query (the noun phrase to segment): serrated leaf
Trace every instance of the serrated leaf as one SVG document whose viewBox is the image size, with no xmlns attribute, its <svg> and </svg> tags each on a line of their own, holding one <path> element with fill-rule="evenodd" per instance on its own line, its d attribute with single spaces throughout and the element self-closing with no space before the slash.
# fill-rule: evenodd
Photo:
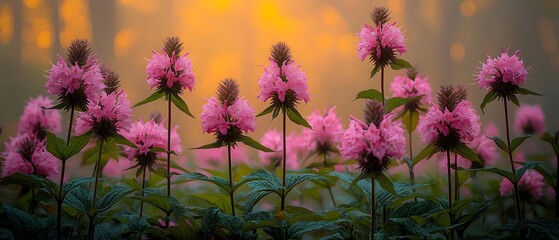
<svg viewBox="0 0 559 240">
<path fill-rule="evenodd" d="M 440 151 L 436 146 L 435 143 L 431 143 L 425 147 L 420 153 L 413 158 L 413 166 L 414 166 L 422 160 L 424 159 L 428 159 Z"/>
<path fill-rule="evenodd" d="M 519 94 L 524 95 L 528 95 L 543 96 L 543 94 L 540 94 L 524 88 L 518 88 L 516 92 Z"/>
<path fill-rule="evenodd" d="M 382 188 L 388 192 L 394 195 L 397 195 L 396 190 L 395 192 L 394 186 L 391 180 L 383 173 L 382 173 L 377 176 L 377 179 Z"/>
<path fill-rule="evenodd" d="M 264 116 L 270 113 L 274 110 L 275 106 L 273 105 L 271 105 L 257 115 L 255 116 L 258 117 Z"/>
<path fill-rule="evenodd" d="M 320 181 L 328 182 L 328 179 L 317 174 L 307 173 L 296 173 L 294 174 L 287 174 L 286 177 L 286 186 L 285 197 L 291 191 L 299 184 L 307 180 Z"/>
<path fill-rule="evenodd" d="M 293 123 L 312 129 L 312 128 L 309 124 L 298 111 L 296 108 L 288 108 L 287 111 L 287 115 L 288 117 Z"/>
<path fill-rule="evenodd" d="M 219 148 L 225 145 L 223 144 L 225 143 L 214 142 L 213 143 L 207 144 L 194 148 L 192 148 L 193 150 L 196 149 L 212 149 Z"/>
<path fill-rule="evenodd" d="M 241 135 L 240 139 L 239 140 L 249 146 L 257 150 L 259 150 L 265 152 L 274 152 L 274 150 L 268 148 L 257 141 L 245 135 Z"/>
<path fill-rule="evenodd" d="M 185 174 L 181 174 L 181 176 L 183 176 L 187 178 L 187 179 L 198 180 L 209 182 L 221 188 L 228 194 L 231 190 L 228 180 L 216 176 L 208 177 L 203 174 L 199 173 L 189 173 Z"/>
<path fill-rule="evenodd" d="M 498 95 L 497 96 L 497 92 L 491 91 L 485 95 L 485 96 L 480 106 L 482 113 L 484 113 L 484 109 L 486 105 L 490 103 L 496 99 Z"/>
<path fill-rule="evenodd" d="M 412 101 L 415 101 L 419 99 L 424 96 L 418 96 L 414 97 L 408 98 L 395 97 L 391 98 L 386 101 L 386 105 L 385 109 L 386 113 L 390 113 L 395 109 Z"/>
<path fill-rule="evenodd" d="M 288 235 L 290 239 L 300 239 L 305 233 L 322 229 L 327 228 L 332 224 L 328 221 L 320 221 L 316 222 L 297 222 L 291 225 L 288 230 Z"/>
<path fill-rule="evenodd" d="M 517 148 L 526 140 L 531 137 L 529 136 L 522 136 L 524 137 L 519 137 L 512 140 L 511 143 L 511 152 L 512 152 Z"/>
<path fill-rule="evenodd" d="M 506 143 L 501 139 L 496 136 L 490 137 L 491 136 L 487 136 L 494 141 L 499 148 L 508 153 L 509 151 L 509 147 L 508 149 L 507 143 Z"/>
<path fill-rule="evenodd" d="M 375 65 L 375 66 L 371 71 L 370 75 L 370 79 L 372 79 L 380 69 L 380 65 Z"/>
<path fill-rule="evenodd" d="M 118 187 L 112 189 L 103 195 L 103 197 L 96 202 L 96 213 L 104 212 L 105 211 L 109 209 L 113 206 L 125 196 L 133 191 L 126 187 Z"/>
<path fill-rule="evenodd" d="M 414 68 L 413 67 L 411 64 L 406 61 L 402 59 L 396 59 L 390 63 L 391 68 L 394 70 L 398 70 L 410 68 Z"/>
<path fill-rule="evenodd" d="M 157 91 L 145 99 L 139 102 L 134 105 L 133 104 L 133 108 L 149 103 L 159 99 L 163 97 L 166 94 L 163 92 Z"/>
<path fill-rule="evenodd" d="M 64 199 L 67 194 L 76 188 L 84 184 L 90 183 L 95 181 L 95 178 L 91 177 L 84 177 L 86 178 L 81 178 L 73 179 L 69 180 L 63 187 L 63 192 L 62 198 Z"/>
<path fill-rule="evenodd" d="M 418 124 L 419 118 L 419 113 L 416 111 L 409 111 L 409 110 L 405 112 L 402 117 L 402 121 L 405 126 L 407 131 L 409 132 L 413 132 L 416 128 Z"/>
<path fill-rule="evenodd" d="M 90 133 L 85 133 L 85 134 L 78 136 L 71 137 L 68 146 L 65 146 L 64 153 L 64 159 L 68 159 L 77 154 L 88 144 L 90 139 L 91 135 Z"/>
<path fill-rule="evenodd" d="M 193 118 L 195 118 L 190 111 L 187 104 L 186 103 L 177 93 L 173 93 L 171 96 L 171 100 L 176 107 L 180 110 L 188 115 Z"/>
<path fill-rule="evenodd" d="M 372 99 L 382 102 L 383 98 L 382 100 L 383 97 L 381 92 L 375 89 L 369 89 L 359 92 L 354 100 L 354 101 L 358 99 Z"/>
<path fill-rule="evenodd" d="M 478 163 L 482 165 L 482 167 L 484 163 L 480 160 L 478 155 L 470 148 L 467 145 L 460 143 L 453 149 L 453 152 L 461 156 L 466 159 L 470 160 L 470 161 Z"/>
<path fill-rule="evenodd" d="M 415 216 L 419 216 L 426 217 L 432 213 L 433 213 L 443 208 L 440 205 L 432 201 L 426 200 L 416 201 L 408 202 L 398 208 L 391 214 L 391 218 L 401 218 Z"/>
<path fill-rule="evenodd" d="M 477 171 L 494 173 L 503 177 L 507 178 L 511 183 L 514 182 L 515 182 L 515 176 L 512 172 L 498 168 L 492 167 L 484 167 L 486 168 L 467 169 L 464 170 L 469 171 Z"/>
<path fill-rule="evenodd" d="M 64 200 L 64 204 L 68 205 L 76 210 L 89 217 L 92 217 L 90 212 L 92 196 L 91 192 L 89 190 L 82 188 L 78 188 L 73 191 L 69 192 Z"/>
<path fill-rule="evenodd" d="M 172 208 L 170 202 L 170 197 L 158 195 L 159 194 L 150 194 L 152 195 L 142 196 L 131 196 L 131 198 L 146 202 L 147 203 L 161 210 L 166 213 L 168 213 L 172 212 Z"/>
<path fill-rule="evenodd" d="M 57 137 L 57 136 L 52 133 L 47 131 L 47 144 L 46 148 L 49 153 L 50 153 L 58 159 L 62 160 L 66 160 L 64 157 L 64 150 L 66 146 L 66 142 L 62 139 Z"/>
</svg>

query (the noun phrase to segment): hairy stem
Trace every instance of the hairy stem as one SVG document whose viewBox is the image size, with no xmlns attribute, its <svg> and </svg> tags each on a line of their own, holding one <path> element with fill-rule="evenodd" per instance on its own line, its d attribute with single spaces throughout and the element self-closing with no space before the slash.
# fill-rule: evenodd
<svg viewBox="0 0 559 240">
<path fill-rule="evenodd" d="M 57 201 L 57 238 L 58 240 L 62 239 L 61 232 L 61 221 L 62 213 L 63 193 L 62 188 L 63 190 L 64 180 L 65 170 L 66 160 L 62 160 L 61 175 L 59 185 L 59 190 L 60 188 L 59 195 Z M 74 106 L 71 106 L 70 117 L 69 127 L 67 135 L 67 142 L 66 140 L 67 145 L 69 145 L 72 129 L 73 124 L 74 112 L 75 111 Z"/>
<path fill-rule="evenodd" d="M 231 150 L 231 145 L 229 144 L 227 145 L 228 157 L 228 164 L 229 182 L 229 186 L 231 190 L 229 193 L 230 197 L 231 207 L 232 211 L 232 215 L 235 216 L 235 210 L 234 195 L 233 197 L 234 192 L 232 191 L 233 187 L 232 167 Z"/>
<path fill-rule="evenodd" d="M 513 155 L 511 150 L 510 152 L 511 146 L 510 138 L 509 123 L 508 114 L 507 97 L 505 96 L 503 100 L 504 104 L 505 121 L 506 129 L 507 145 L 509 150 L 508 153 L 511 166 L 511 170 L 514 176 L 515 174 L 516 176 L 516 170 L 514 164 Z M 521 221 L 522 220 L 522 216 L 520 202 L 520 198 L 518 190 L 518 181 L 513 182 L 516 208 L 517 216 L 517 220 Z"/>
<path fill-rule="evenodd" d="M 371 200 L 371 224 L 370 239 L 374 239 L 374 235 L 376 227 L 376 203 L 375 185 L 375 180 L 374 176 L 371 176 L 371 195 L 372 193 Z"/>
<path fill-rule="evenodd" d="M 450 209 L 449 214 L 451 225 L 451 226 L 454 225 L 454 218 L 452 210 L 453 209 L 452 204 L 452 188 L 451 171 L 450 166 L 451 162 L 450 157 L 450 151 L 447 151 L 447 167 L 448 187 L 448 193 L 449 211 Z M 450 239 L 453 240 L 454 238 L 454 230 L 451 230 L 450 235 Z"/>
<path fill-rule="evenodd" d="M 287 111 L 286 107 L 283 107 L 282 111 L 283 117 L 283 123 L 282 121 L 283 129 L 283 136 L 282 140 L 283 144 L 283 150 L 282 148 L 283 153 L 282 162 L 282 186 L 281 207 L 281 211 L 284 211 L 285 207 L 285 201 L 286 195 L 285 197 L 286 177 L 286 111 Z"/>
<path fill-rule="evenodd" d="M 99 140 L 99 145 L 98 158 L 96 164 L 95 171 L 95 175 L 94 190 L 92 200 L 91 207 L 92 211 L 96 206 L 96 199 L 98 184 L 98 180 L 100 175 L 101 169 L 101 159 L 103 144 L 104 140 L 100 139 L 102 140 Z M 90 218 L 89 233 L 88 237 L 89 239 L 93 239 L 93 235 L 94 231 L 93 230 L 95 226 L 94 225 L 94 217 Z"/>
</svg>

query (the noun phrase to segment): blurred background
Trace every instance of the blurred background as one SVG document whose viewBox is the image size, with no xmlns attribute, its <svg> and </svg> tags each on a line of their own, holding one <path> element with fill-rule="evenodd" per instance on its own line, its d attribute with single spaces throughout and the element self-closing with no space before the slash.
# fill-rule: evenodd
<svg viewBox="0 0 559 240">
<path fill-rule="evenodd" d="M 520 96 L 522 103 L 540 103 L 547 114 L 547 130 L 559 130 L 559 115 L 556 104 L 559 97 L 559 0 L 525 1 L 515 0 L 407 1 L 399 0 L 377 1 L 349 1 L 330 0 L 284 1 L 266 0 L 256 1 L 210 0 L 189 1 L 173 0 L 151 1 L 145 0 L 91 1 L 81 0 L 0 0 L 0 124 L 3 129 L 0 139 L 2 143 L 15 134 L 17 123 L 27 100 L 40 94 L 46 94 L 44 87 L 46 74 L 57 54 L 64 55 L 71 39 L 82 38 L 90 40 L 99 59 L 120 74 L 123 88 L 133 104 L 152 94 L 146 80 L 145 68 L 153 50 L 158 50 L 167 36 L 179 36 L 193 61 L 196 83 L 195 90 L 183 95 L 196 119 L 191 118 L 174 109 L 173 124 L 180 124 L 179 131 L 183 139 L 183 148 L 187 149 L 213 141 L 212 135 L 202 133 L 199 116 L 206 99 L 214 95 L 218 82 L 227 77 L 236 78 L 241 86 L 241 93 L 259 113 L 269 105 L 256 99 L 259 92 L 257 82 L 268 60 L 270 45 L 284 40 L 291 48 L 295 60 L 307 74 L 312 101 L 299 106 L 300 112 L 306 116 L 316 109 L 323 110 L 335 105 L 346 128 L 350 114 L 361 117 L 362 101 L 353 102 L 356 93 L 367 88 L 380 88 L 379 76 L 369 80 L 371 63 L 359 61 L 356 49 L 360 28 L 363 23 L 372 24 L 369 15 L 374 6 L 384 6 L 392 10 L 391 18 L 404 32 L 408 52 L 401 57 L 417 66 L 421 74 L 429 77 L 434 91 L 442 84 L 463 84 L 468 90 L 470 99 L 477 108 L 486 92 L 477 87 L 473 76 L 487 55 L 497 56 L 503 48 L 522 49 L 521 56 L 529 70 L 529 81 L 526 87 L 537 92 L 546 93 L 544 97 Z M 504 133 L 502 104 L 495 102 L 489 105 L 482 120 L 495 122 Z M 166 106 L 162 100 L 134 109 L 133 119 L 146 119 L 151 112 L 159 110 L 165 113 Z M 280 128 L 280 120 L 271 121 L 270 115 L 258 119 L 257 131 L 252 136 L 258 140 L 268 128 Z M 403 73 L 387 69 L 388 86 L 394 76 Z M 550 151 L 548 146 L 535 141 L 537 147 Z M 293 124 L 288 124 L 289 131 L 301 130 Z M 182 157 L 189 158 L 192 154 L 187 150 Z"/>
</svg>

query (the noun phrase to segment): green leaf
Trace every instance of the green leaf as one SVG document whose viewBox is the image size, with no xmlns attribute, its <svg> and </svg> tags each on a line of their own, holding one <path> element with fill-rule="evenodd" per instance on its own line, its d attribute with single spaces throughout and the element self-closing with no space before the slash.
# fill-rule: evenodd
<svg viewBox="0 0 559 240">
<path fill-rule="evenodd" d="M 255 116 L 257 117 L 264 116 L 270 113 L 274 110 L 275 106 L 273 105 L 272 105 L 268 107 L 257 115 Z"/>
<path fill-rule="evenodd" d="M 496 143 L 499 148 L 508 153 L 509 151 L 509 147 L 508 149 L 507 143 L 506 143 L 501 139 L 495 136 L 493 137 L 491 137 L 487 136 L 491 139 Z"/>
<path fill-rule="evenodd" d="M 432 156 L 441 151 L 436 147 L 435 143 L 431 143 L 425 147 L 420 153 L 413 158 L 413 166 L 414 166 L 422 160 L 431 158 Z"/>
<path fill-rule="evenodd" d="M 405 126 L 407 131 L 409 132 L 413 132 L 416 128 L 418 124 L 419 118 L 419 113 L 416 111 L 411 111 L 407 110 L 402 117 L 402 121 Z"/>
<path fill-rule="evenodd" d="M 535 167 L 542 163 L 536 162 L 526 162 L 521 168 L 517 169 L 515 173 L 516 173 L 516 178 L 518 181 L 518 183 L 526 171 Z"/>
<path fill-rule="evenodd" d="M 470 161 L 478 163 L 482 165 L 484 164 L 479 158 L 477 154 L 470 148 L 467 145 L 460 143 L 453 149 L 453 152 L 461 156 L 466 159 L 470 160 Z"/>
<path fill-rule="evenodd" d="M 520 104 L 518 98 L 517 99 L 516 95 L 512 95 L 508 96 L 509 100 L 514 104 L 517 106 L 521 105 Z"/>
<path fill-rule="evenodd" d="M 289 227 L 288 232 L 289 239 L 301 239 L 305 233 L 322 229 L 329 228 L 332 224 L 331 222 L 327 221 L 319 221 L 317 222 L 297 222 L 293 224 Z"/>
<path fill-rule="evenodd" d="M 270 149 L 262 144 L 246 135 L 242 135 L 239 140 L 248 146 L 249 146 L 257 150 L 263 151 L 264 152 L 274 152 L 274 150 Z"/>
<path fill-rule="evenodd" d="M 171 96 L 171 100 L 177 108 L 178 108 L 183 112 L 190 116 L 190 117 L 195 118 L 191 113 L 186 103 L 177 93 L 173 93 Z"/>
<path fill-rule="evenodd" d="M 137 148 L 137 145 L 133 143 L 129 140 L 123 136 L 117 133 L 117 134 L 112 137 L 111 139 L 114 143 L 127 146 L 133 148 Z"/>
<path fill-rule="evenodd" d="M 79 188 L 72 191 L 70 191 L 64 200 L 64 204 L 68 205 L 76 210 L 89 217 L 93 216 L 91 212 L 90 212 L 92 197 L 92 193 L 87 189 L 83 188 Z"/>
<path fill-rule="evenodd" d="M 383 97 L 381 92 L 375 89 L 369 89 L 359 92 L 354 100 L 354 101 L 358 99 L 373 99 L 378 101 L 381 102 L 383 101 Z"/>
<path fill-rule="evenodd" d="M 383 173 L 382 173 L 377 176 L 377 179 L 382 188 L 388 192 L 394 195 L 398 195 L 397 194 L 394 188 L 394 185 L 390 179 Z"/>
<path fill-rule="evenodd" d="M 204 145 L 194 148 L 191 149 L 210 149 L 219 148 L 225 145 L 224 144 L 224 143 L 215 142 L 213 143 L 212 143 Z"/>
<path fill-rule="evenodd" d="M 156 194 L 150 194 L 152 195 L 142 196 L 131 196 L 131 198 L 143 201 L 159 209 L 168 214 L 172 212 L 172 207 L 170 201 L 171 201 L 171 197 L 163 196 Z"/>
<path fill-rule="evenodd" d="M 216 176 L 208 177 L 203 174 L 199 173 L 188 173 L 186 174 L 181 174 L 181 176 L 183 176 L 187 178 L 187 179 L 198 180 L 209 182 L 214 184 L 221 188 L 228 194 L 231 190 L 228 180 Z"/>
<path fill-rule="evenodd" d="M 64 159 L 68 159 L 77 154 L 84 148 L 86 147 L 89 142 L 91 135 L 92 134 L 86 133 L 85 134 L 78 136 L 71 137 L 69 146 L 65 146 L 64 153 Z"/>
<path fill-rule="evenodd" d="M 328 179 L 317 174 L 309 173 L 295 173 L 293 174 L 287 174 L 286 177 L 286 188 L 285 195 L 288 196 L 286 195 L 294 189 L 297 185 L 305 181 L 309 180 L 318 181 L 329 182 L 329 180 Z"/>
<path fill-rule="evenodd" d="M 491 91 L 487 93 L 482 102 L 480 106 L 482 113 L 484 113 L 484 109 L 486 105 L 490 103 L 496 99 L 498 95 L 497 96 L 497 92 Z"/>
<path fill-rule="evenodd" d="M 526 139 L 530 138 L 530 136 L 523 136 L 525 137 L 520 137 L 516 138 L 511 141 L 511 152 L 512 152 L 522 144 Z"/>
<path fill-rule="evenodd" d="M 62 139 L 57 137 L 57 136 L 52 133 L 47 131 L 47 151 L 57 158 L 64 161 L 65 160 L 64 155 L 64 150 L 66 146 L 66 142 Z"/>
<path fill-rule="evenodd" d="M 274 108 L 272 116 L 272 119 L 274 119 L 278 116 L 281 109 L 280 107 L 275 107 L 277 108 Z"/>
<path fill-rule="evenodd" d="M 555 188 L 556 183 L 552 172 L 551 172 L 540 164 L 537 165 L 532 168 L 537 171 L 543 176 L 546 183 Z M 527 163 L 527 162 L 515 162 L 522 165 L 528 164 Z"/>
<path fill-rule="evenodd" d="M 394 213 L 391 214 L 390 218 L 402 218 L 414 216 L 419 216 L 426 217 L 432 213 L 442 209 L 441 205 L 435 202 L 428 200 L 424 200 L 420 201 L 414 201 L 408 202 L 396 209 Z"/>
<path fill-rule="evenodd" d="M 406 98 L 394 97 L 387 100 L 386 105 L 386 109 L 385 107 L 386 113 L 390 113 L 391 112 L 395 109 L 412 101 L 418 100 L 420 98 L 424 96 L 415 96 L 417 97 Z"/>
<path fill-rule="evenodd" d="M 59 109 L 57 110 L 63 109 L 66 105 L 67 104 L 63 102 L 61 103 L 60 103 L 54 106 L 50 107 L 41 107 L 44 109 Z"/>
<path fill-rule="evenodd" d="M 506 178 L 511 182 L 515 182 L 515 176 L 512 172 L 498 168 L 494 167 L 484 167 L 486 168 L 468 169 L 464 169 L 467 171 L 472 171 L 479 172 L 477 171 L 483 172 L 487 172 L 494 173 L 501 176 Z"/>
<path fill-rule="evenodd" d="M 358 176 L 354 178 L 350 184 L 350 188 L 357 184 L 360 180 L 367 179 L 369 178 L 368 174 L 361 172 Z"/>
<path fill-rule="evenodd" d="M 2 207 L 5 212 L 3 215 L 3 220 L 4 226 L 8 225 L 10 230 L 20 239 L 35 239 L 40 236 L 36 235 L 40 227 L 40 223 L 38 217 L 29 214 L 23 211 L 3 203 Z"/>
<path fill-rule="evenodd" d="M 78 178 L 70 180 L 63 186 L 62 198 L 64 199 L 67 194 L 76 188 L 84 184 L 94 182 L 95 178 L 91 177 L 87 177 L 83 178 Z"/>
<path fill-rule="evenodd" d="M 559 133 L 559 132 L 555 133 L 553 133 L 545 132 L 541 137 L 542 140 L 549 143 L 553 149 L 555 155 L 559 155 L 559 143 L 557 137 L 556 137 Z"/>
<path fill-rule="evenodd" d="M 109 209 L 113 206 L 125 196 L 133 191 L 128 188 L 129 187 L 117 187 L 112 189 L 108 192 L 100 199 L 97 201 L 96 205 L 96 209 L 97 213 L 103 212 Z"/>
<path fill-rule="evenodd" d="M 524 95 L 530 95 L 543 96 L 543 95 L 532 91 L 524 88 L 518 88 L 516 92 L 519 94 Z"/>
<path fill-rule="evenodd" d="M 380 65 L 375 65 L 375 66 L 372 70 L 370 75 L 370 79 L 372 79 L 376 74 L 376 72 L 377 74 L 379 70 L 380 72 Z"/>
<path fill-rule="evenodd" d="M 398 70 L 410 68 L 414 68 L 413 67 L 411 64 L 406 61 L 402 59 L 396 59 L 390 63 L 391 68 L 394 70 Z"/>
<path fill-rule="evenodd" d="M 157 91 L 145 99 L 139 102 L 134 105 L 133 104 L 133 108 L 149 103 L 159 99 L 163 97 L 166 94 L 163 92 Z"/>
<path fill-rule="evenodd" d="M 43 178 L 38 176 L 29 174 L 23 173 L 18 172 L 11 175 L 0 178 L 0 184 L 4 185 L 11 184 L 15 184 L 19 185 L 23 187 L 34 188 L 36 189 L 43 188 L 47 185 L 46 183 L 46 179 Z"/>
<path fill-rule="evenodd" d="M 292 122 L 305 127 L 312 129 L 312 128 L 309 124 L 302 116 L 297 110 L 296 108 L 288 108 L 287 111 L 287 115 Z"/>
</svg>

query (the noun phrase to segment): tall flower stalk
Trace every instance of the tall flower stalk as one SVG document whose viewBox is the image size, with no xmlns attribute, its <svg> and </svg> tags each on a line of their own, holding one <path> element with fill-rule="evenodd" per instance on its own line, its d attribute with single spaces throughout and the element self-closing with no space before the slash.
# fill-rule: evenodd
<svg viewBox="0 0 559 240">
<path fill-rule="evenodd" d="M 370 238 L 374 239 L 376 224 L 376 210 L 375 181 L 378 180 L 387 183 L 388 179 L 383 173 L 389 166 L 391 159 L 401 159 L 405 153 L 406 140 L 399 122 L 392 121 L 394 114 L 386 114 L 384 106 L 379 102 L 375 100 L 368 100 L 364 109 L 364 115 L 365 123 L 355 118 L 351 117 L 349 127 L 344 133 L 340 148 L 343 159 L 354 159 L 358 162 L 361 172 L 360 178 L 371 178 L 371 225 Z"/>
<path fill-rule="evenodd" d="M 307 121 L 301 115 L 296 108 L 297 104 L 302 100 L 307 102 L 311 99 L 308 90 L 307 81 L 305 73 L 300 70 L 300 66 L 296 65 L 292 58 L 290 49 L 285 43 L 280 42 L 273 45 L 271 49 L 270 65 L 264 69 L 264 73 L 260 77 L 259 84 L 261 91 L 258 98 L 264 102 L 271 98 L 271 106 L 256 116 L 262 116 L 271 113 L 273 118 L 277 117 L 280 111 L 282 112 L 283 147 L 282 168 L 282 185 L 280 211 L 285 210 L 285 198 L 287 150 L 286 134 L 287 128 L 287 116 L 292 122 L 306 127 L 311 128 Z"/>
<path fill-rule="evenodd" d="M 430 144 L 420 154 L 426 153 L 428 158 L 438 152 L 446 153 L 447 166 L 448 190 L 449 214 L 451 226 L 455 224 L 452 194 L 451 153 L 459 154 L 465 158 L 483 165 L 477 154 L 465 144 L 473 141 L 475 136 L 477 136 L 480 130 L 479 118 L 475 110 L 471 107 L 471 103 L 466 100 L 466 90 L 462 87 L 446 86 L 442 86 L 438 93 L 438 105 L 432 104 L 425 116 L 420 117 L 418 127 L 423 141 Z M 454 240 L 454 230 L 450 230 L 450 238 Z"/>
<path fill-rule="evenodd" d="M 508 112 L 508 102 L 510 101 L 516 105 L 520 105 L 518 100 L 515 94 L 530 95 L 540 95 L 522 87 L 526 83 L 528 73 L 524 66 L 523 62 L 520 58 L 520 51 L 516 51 L 512 56 L 508 54 L 509 53 L 502 48 L 501 55 L 496 58 L 492 58 L 488 55 L 487 62 L 482 64 L 481 68 L 477 75 L 477 85 L 489 91 L 485 97 L 481 105 L 482 112 L 486 105 L 496 99 L 502 99 L 505 117 L 506 143 L 506 148 L 501 148 L 508 153 L 512 174 L 516 176 L 516 170 L 513 158 L 513 153 L 514 149 L 511 146 L 510 132 Z M 517 219 L 522 220 L 520 196 L 518 186 L 519 178 L 513 182 Z M 496 143 L 502 140 L 495 138 Z"/>
<path fill-rule="evenodd" d="M 99 65 L 95 56 L 91 56 L 91 49 L 87 40 L 82 39 L 78 39 L 71 42 L 67 50 L 67 57 L 65 60 L 59 56 L 57 63 L 53 65 L 49 71 L 47 81 L 45 85 L 48 93 L 58 96 L 59 104 L 51 108 L 70 110 L 70 119 L 66 142 L 69 146 L 73 126 L 75 111 L 85 111 L 90 100 L 96 97 L 105 88 Z M 61 240 L 62 211 L 63 191 L 59 191 L 57 203 L 57 238 Z M 66 164 L 66 159 L 61 159 L 62 163 L 59 188 L 63 189 Z"/>
<path fill-rule="evenodd" d="M 231 214 L 235 217 L 234 185 L 232 171 L 232 164 L 231 151 L 237 144 L 237 142 L 242 142 L 250 146 L 259 150 L 271 152 L 272 151 L 244 134 L 255 131 L 255 122 L 254 109 L 248 105 L 248 101 L 239 97 L 240 89 L 235 79 L 227 78 L 219 84 L 217 92 L 217 98 L 211 97 L 203 107 L 203 111 L 201 115 L 202 125 L 204 132 L 209 133 L 213 133 L 215 137 L 215 142 L 200 147 L 198 149 L 227 147 L 228 171 L 229 189 L 228 193 L 230 198 L 231 210 Z"/>
</svg>

